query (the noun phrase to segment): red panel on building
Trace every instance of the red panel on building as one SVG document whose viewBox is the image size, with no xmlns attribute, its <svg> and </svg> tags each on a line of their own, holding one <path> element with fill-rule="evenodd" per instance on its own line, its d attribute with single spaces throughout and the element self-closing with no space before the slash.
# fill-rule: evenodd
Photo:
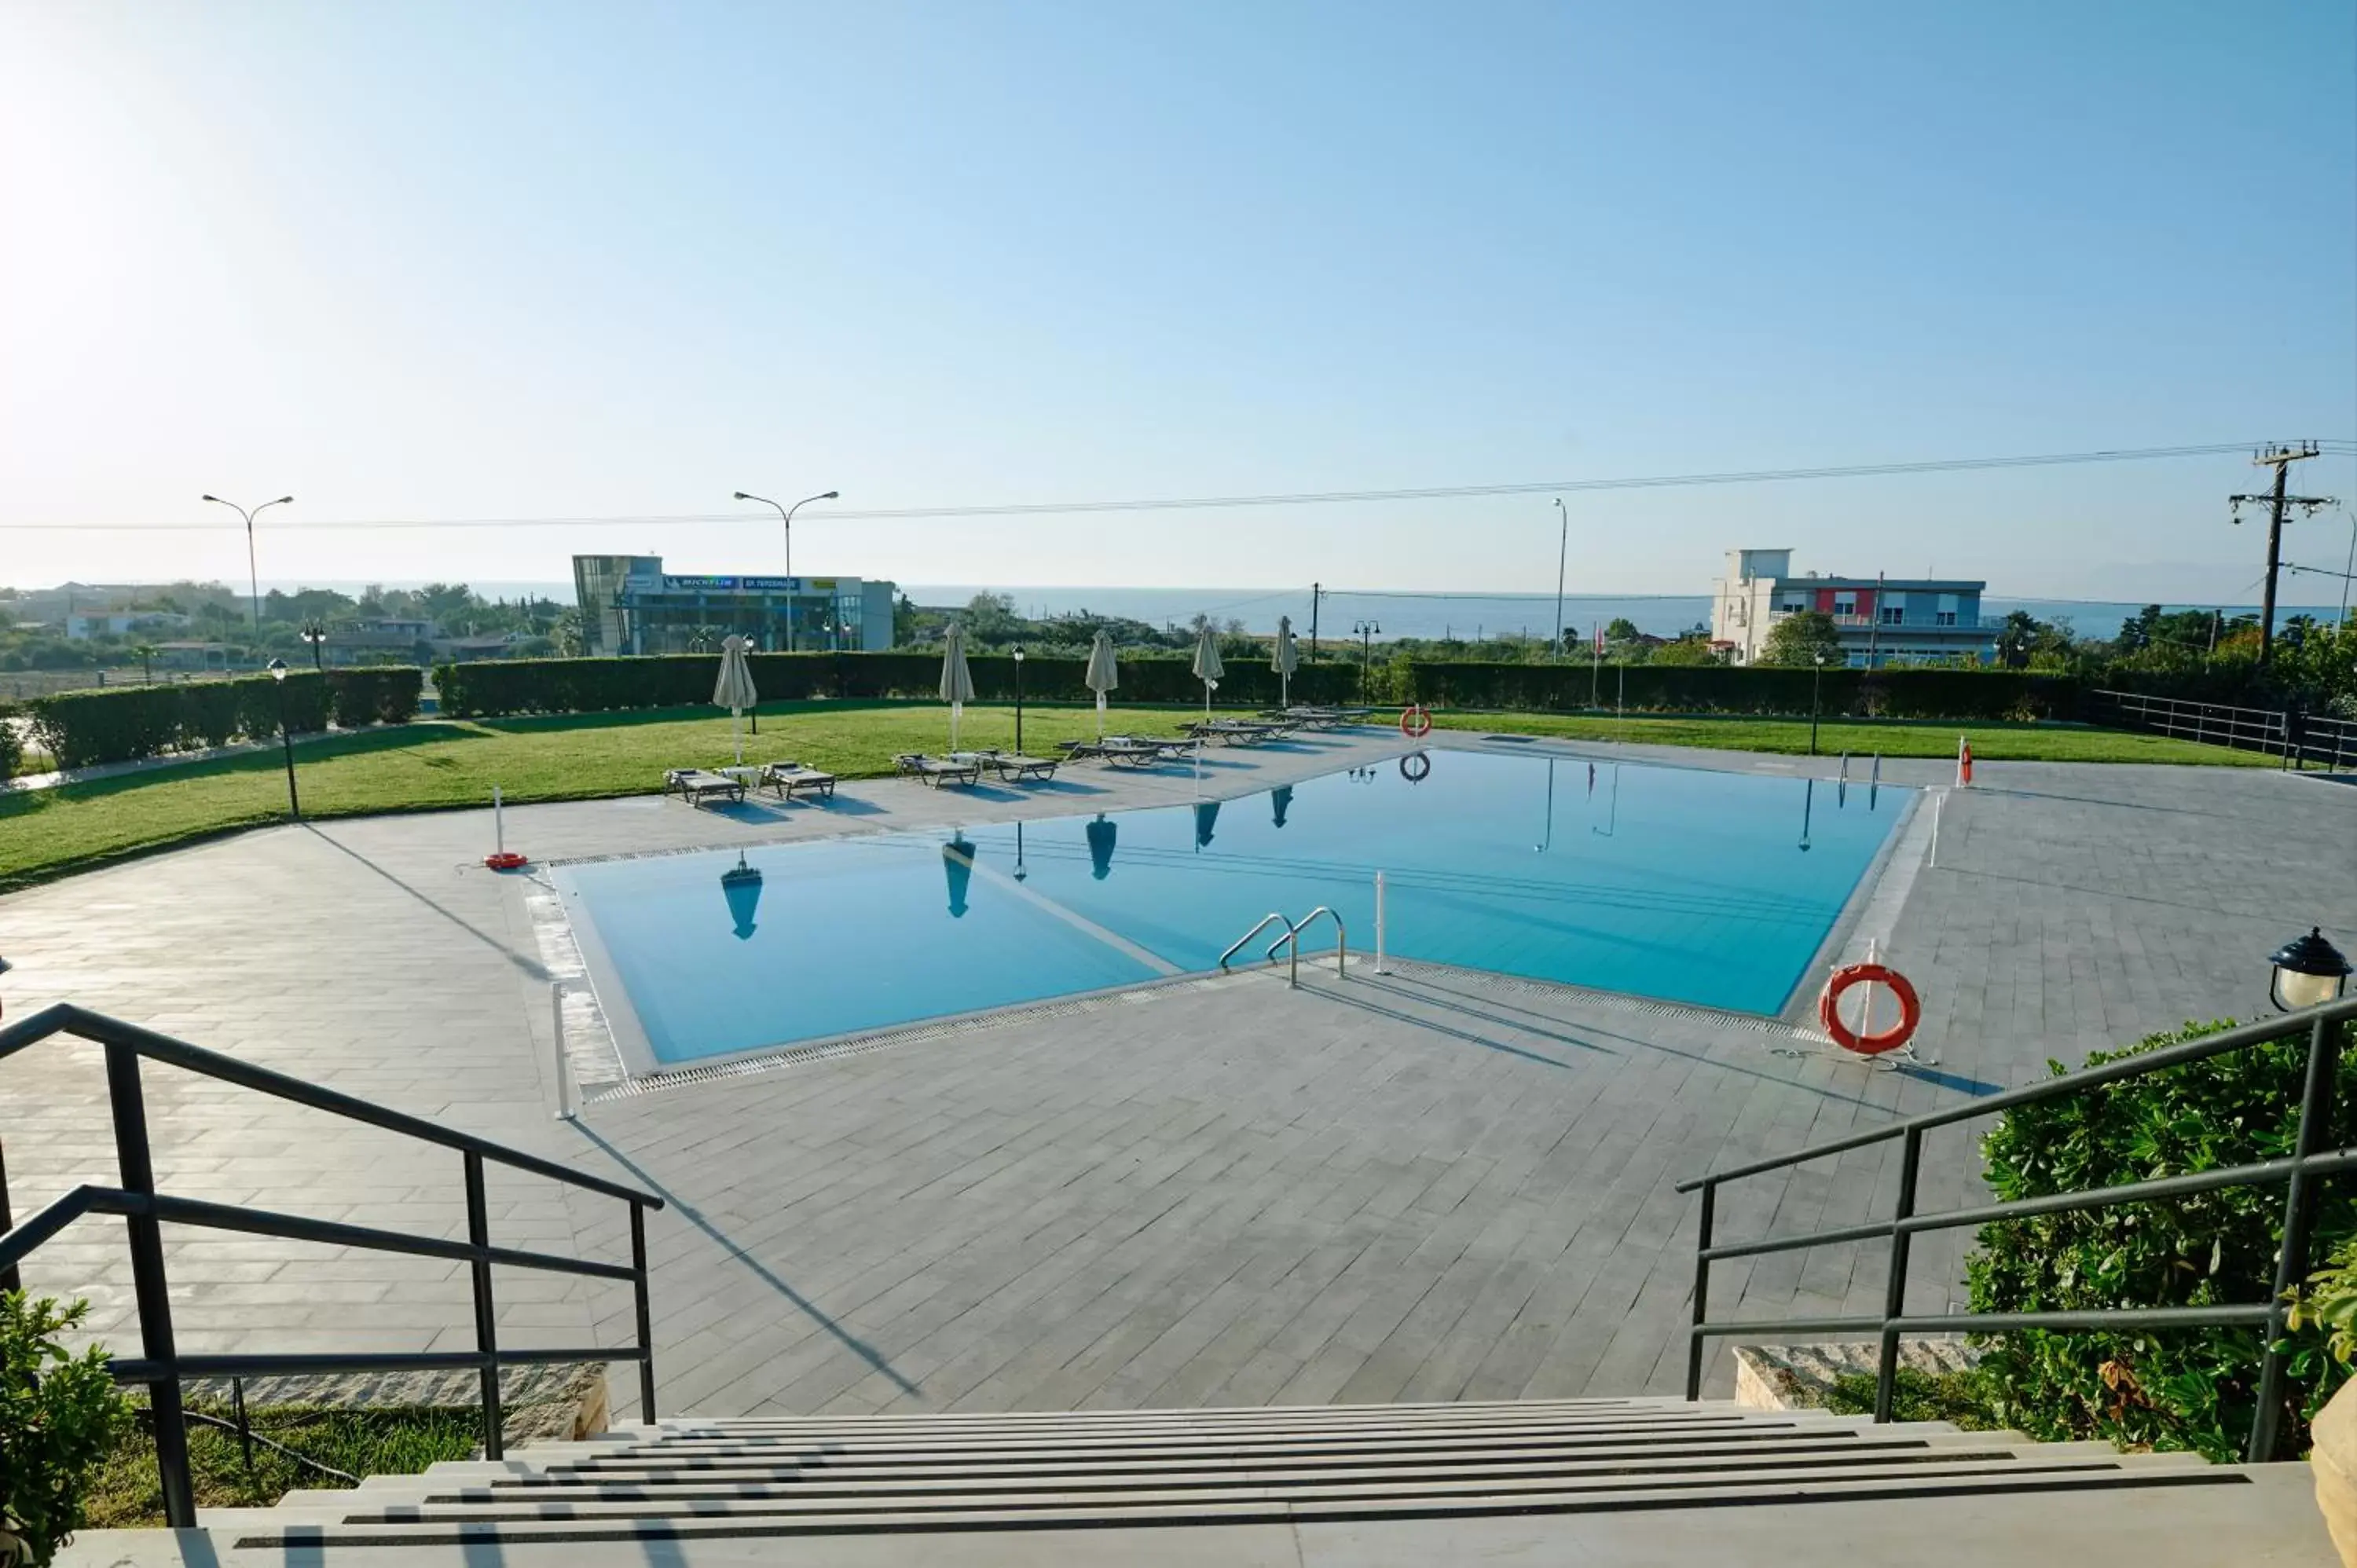
<svg viewBox="0 0 2357 1568">
<path fill-rule="evenodd" d="M 1815 609 L 1829 614 L 1833 613 L 1835 606 L 1835 590 L 1828 588 L 1821 588 L 1816 591 Z"/>
<path fill-rule="evenodd" d="M 1857 610 L 1858 615 L 1872 619 L 1877 609 L 1877 590 L 1859 589 L 1857 594 Z"/>
</svg>

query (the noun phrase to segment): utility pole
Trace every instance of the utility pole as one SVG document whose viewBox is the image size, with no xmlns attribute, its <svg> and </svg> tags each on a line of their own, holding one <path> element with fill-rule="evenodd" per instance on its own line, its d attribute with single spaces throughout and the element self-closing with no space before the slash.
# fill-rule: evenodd
<svg viewBox="0 0 2357 1568">
<path fill-rule="evenodd" d="M 2259 665 L 2264 668 L 2271 658 L 2281 552 L 2281 532 L 2287 507 L 2298 506 L 2309 513 L 2338 503 L 2330 498 L 2292 496 L 2286 494 L 2289 464 L 2319 456 L 2318 444 L 2309 440 L 2296 446 L 2273 443 L 2254 456 L 2254 466 L 2270 467 L 2275 471 L 2271 491 L 2256 494 L 2238 494 L 2229 498 L 2233 522 L 2241 522 L 2240 510 L 2244 504 L 2266 504 L 2269 510 L 2269 531 L 2260 629 Z"/>
<path fill-rule="evenodd" d="M 1867 668 L 1871 672 L 1877 666 L 1877 654 L 1878 643 L 1878 627 L 1881 621 L 1887 573 L 1878 572 L 1873 616 L 1869 623 L 1869 641 Z"/>
<path fill-rule="evenodd" d="M 1322 585 L 1313 582 L 1313 605 L 1309 658 L 1314 662 L 1318 655 L 1318 619 L 1319 603 L 1322 596 Z"/>
</svg>

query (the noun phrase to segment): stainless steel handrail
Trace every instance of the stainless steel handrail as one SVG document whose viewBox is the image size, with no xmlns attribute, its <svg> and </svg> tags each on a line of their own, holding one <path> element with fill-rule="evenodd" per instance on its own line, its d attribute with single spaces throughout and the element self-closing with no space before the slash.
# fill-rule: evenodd
<svg viewBox="0 0 2357 1568">
<path fill-rule="evenodd" d="M 1226 970 L 1232 956 L 1246 945 L 1262 930 L 1273 922 L 1291 928 L 1291 923 L 1279 913 L 1273 911 L 1264 917 L 1251 929 L 1222 952 L 1218 962 L 1219 969 Z"/>
<path fill-rule="evenodd" d="M 1329 907 L 1321 905 L 1314 908 L 1297 922 L 1288 922 L 1286 935 L 1271 945 L 1265 955 L 1269 961 L 1274 961 L 1277 949 L 1291 944 L 1288 986 L 1298 987 L 1299 934 L 1322 915 L 1333 919 L 1338 931 L 1337 963 L 1338 977 L 1346 977 L 1347 931 L 1341 918 Z"/>
</svg>

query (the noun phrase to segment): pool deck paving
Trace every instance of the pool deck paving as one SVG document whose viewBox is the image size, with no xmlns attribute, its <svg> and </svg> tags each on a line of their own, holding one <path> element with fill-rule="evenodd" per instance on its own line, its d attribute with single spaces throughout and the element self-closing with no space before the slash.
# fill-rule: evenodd
<svg viewBox="0 0 2357 1568">
<path fill-rule="evenodd" d="M 1992 763 L 1942 804 L 1936 865 L 1910 822 L 1846 948 L 1873 936 L 1925 995 L 1916 1060 L 1893 1069 L 1843 1056 L 1775 1024 L 1436 967 L 1306 969 L 1297 992 L 1269 972 L 1187 981 L 730 1077 L 592 1101 L 576 1124 L 555 1121 L 548 965 L 529 907 L 533 880 L 484 871 L 484 812 L 378 818 L 263 830 L 0 898 L 7 1017 L 63 1000 L 660 1191 L 671 1206 L 650 1220 L 658 1367 L 666 1414 L 1289 1403 L 1675 1391 L 1682 1383 L 1695 1212 L 1674 1183 L 1708 1169 L 1974 1098 L 2179 1022 L 2264 1010 L 2266 952 L 2301 927 L 2357 932 L 2357 789 L 2260 769 Z M 1052 786 L 937 791 L 905 781 L 846 782 L 834 803 L 703 810 L 655 798 L 514 809 L 509 840 L 544 861 L 1145 806 L 1237 794 L 1403 754 L 1399 737 L 1370 732 L 1284 747 L 1211 752 L 1204 774 L 1070 769 Z M 144 1076 L 164 1191 L 462 1237 L 460 1157 L 150 1064 Z M 222 1233 L 167 1230 L 174 1321 L 181 1350 L 414 1350 L 473 1345 L 464 1266 Z M 18 1217 L 79 1182 L 115 1179 L 98 1050 L 56 1040 L 0 1066 L 0 1138 Z M 1723 1239 L 1853 1222 L 1887 1210 L 1896 1165 L 1884 1144 L 1728 1187 L 1719 1206 Z M 1846 1245 L 1725 1265 L 1713 1275 L 1714 1316 L 1880 1311 L 1882 1249 Z M 500 1269 L 500 1342 L 558 1347 L 629 1337 L 625 1289 Z M 492 1176 L 496 1242 L 621 1259 L 622 1208 L 533 1177 Z M 135 1320 L 121 1230 L 86 1220 L 27 1261 L 29 1286 L 92 1298 L 93 1330 L 130 1350 Z M 1834 761 L 1565 743 L 1555 753 L 1831 778 Z M 1971 1125 L 1929 1141 L 1921 1208 L 1956 1207 L 1982 1197 Z M 1918 1243 L 1915 1307 L 1955 1299 L 1960 1233 Z M 1944 785 L 1945 764 L 1889 762 L 1887 782 Z M 635 1379 L 615 1378 L 618 1410 L 633 1409 Z"/>
</svg>

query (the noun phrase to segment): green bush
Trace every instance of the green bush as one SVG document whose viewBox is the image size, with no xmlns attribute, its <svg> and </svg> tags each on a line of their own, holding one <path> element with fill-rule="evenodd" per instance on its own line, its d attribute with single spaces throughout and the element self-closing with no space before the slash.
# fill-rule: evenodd
<svg viewBox="0 0 2357 1568">
<path fill-rule="evenodd" d="M 380 724 L 402 724 L 414 720 L 418 711 L 425 671 L 414 666 L 392 665 L 331 670 L 326 675 L 328 699 L 335 724 L 342 728 L 356 728 Z"/>
<path fill-rule="evenodd" d="M 437 666 L 435 673 L 443 713 L 455 718 L 692 705 L 709 703 L 718 673 L 718 655 L 489 660 Z M 810 699 L 936 699 L 942 660 L 938 652 L 894 651 L 843 653 L 759 653 L 748 656 L 754 683 L 764 703 Z M 1123 658 L 1114 700 L 1132 703 L 1193 703 L 1203 696 L 1188 656 Z M 1033 657 L 1023 662 L 1023 692 L 1036 701 L 1086 701 L 1085 659 Z M 1230 663 L 1217 693 L 1222 704 L 1267 704 L 1278 700 L 1279 680 L 1264 660 Z M 1356 690 L 1357 667 L 1330 660 L 1301 667 L 1290 683 L 1296 702 L 1347 701 Z M 978 654 L 968 658 L 978 702 L 1006 702 L 1015 694 L 1015 660 L 1007 654 Z"/>
<path fill-rule="evenodd" d="M 62 1308 L 54 1299 L 33 1300 L 21 1291 L 0 1292 L 0 1562 L 22 1556 L 32 1564 L 45 1564 L 85 1521 L 91 1479 L 131 1423 L 130 1405 L 107 1374 L 104 1351 L 93 1347 L 77 1358 L 65 1351 L 58 1336 L 80 1325 L 89 1309 L 85 1301 Z"/>
<path fill-rule="evenodd" d="M 1996 1198 L 2007 1201 L 2283 1157 L 2294 1148 L 2309 1044 L 2298 1036 L 2224 1053 L 2081 1094 L 2008 1111 L 1984 1140 L 1989 1182 Z M 2002 1222 L 1983 1228 L 1966 1270 L 1974 1312 L 2005 1312 L 2247 1304 L 2269 1299 L 2280 1236 L 2284 1190 L 2276 1186 L 2221 1189 L 2172 1199 Z M 2110 1333 L 2013 1332 L 1995 1340 L 1980 1368 L 1999 1391 L 1999 1420 L 2043 1439 L 2105 1437 L 2122 1444 L 2199 1451 L 2222 1463 L 2240 1455 L 2256 1414 L 2255 1384 L 2265 1334 L 2255 1326 Z M 2304 1450 L 2308 1419 L 2347 1375 L 2326 1352 L 2326 1330 L 2309 1323 L 2289 1335 L 2289 1430 Z M 2330 1188 L 2320 1204 L 2313 1249 L 2319 1257 L 2357 1234 L 2357 1207 Z M 2229 1025 L 2211 1023 L 2150 1037 L 2126 1052 L 2092 1055 L 2089 1066 L 2216 1032 Z M 2336 1089 L 2343 1104 L 2357 1091 L 2357 1051 L 2343 1048 Z"/>
<path fill-rule="evenodd" d="M 2081 711 L 2083 685 L 2069 678 L 2021 671 L 1938 668 L 1864 670 L 1711 665 L 1612 665 L 1443 662 L 1395 660 L 1390 697 L 1434 705 L 1544 711 L 1610 708 L 1622 699 L 1631 710 L 1695 714 L 1808 714 L 1818 700 L 1825 715 L 1971 720 L 2077 719 Z"/>
<path fill-rule="evenodd" d="M 7 704 L 0 704 L 0 783 L 15 777 L 22 770 L 25 750 L 23 731 L 16 721 L 20 716 L 15 708 Z"/>
<path fill-rule="evenodd" d="M 330 703 L 327 680 L 316 672 L 297 671 L 286 675 L 283 694 L 271 676 L 254 676 L 223 681 L 123 687 L 59 693 L 29 701 L 35 733 L 60 768 L 78 768 L 151 757 L 171 749 L 199 749 L 227 745 L 239 738 L 262 739 L 277 735 L 282 694 L 289 727 L 299 734 L 326 728 Z"/>
</svg>

